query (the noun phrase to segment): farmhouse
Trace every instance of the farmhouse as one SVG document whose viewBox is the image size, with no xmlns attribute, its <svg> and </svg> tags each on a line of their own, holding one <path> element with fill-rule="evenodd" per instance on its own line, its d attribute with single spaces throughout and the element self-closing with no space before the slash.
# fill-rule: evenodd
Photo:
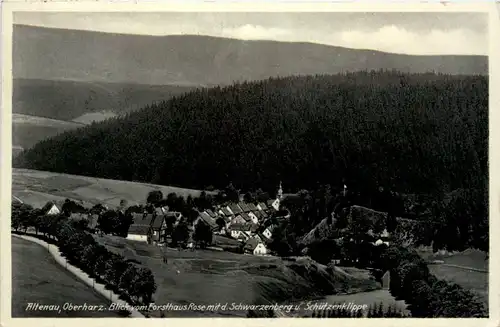
<svg viewBox="0 0 500 327">
<path fill-rule="evenodd" d="M 49 216 L 58 215 L 61 213 L 61 209 L 54 203 L 53 202 L 49 202 L 41 209 L 43 214 Z"/>
<path fill-rule="evenodd" d="M 134 222 L 129 228 L 127 239 L 138 241 L 146 242 L 150 242 L 152 241 L 151 237 L 153 236 L 152 234 L 151 227 L 156 215 L 144 213 L 145 214 L 133 213 L 132 215 Z"/>
<path fill-rule="evenodd" d="M 250 238 L 247 242 L 244 247 L 244 251 L 247 253 L 250 253 L 254 255 L 266 255 L 268 251 L 266 247 L 263 242 L 260 241 L 256 238 Z"/>
<path fill-rule="evenodd" d="M 211 229 L 213 232 L 213 230 L 217 230 L 219 226 L 217 225 L 216 220 L 209 215 L 206 211 L 199 213 L 199 215 L 197 219 L 193 222 L 193 226 L 194 226 L 199 222 L 201 221 L 208 225 Z"/>
<path fill-rule="evenodd" d="M 229 229 L 231 237 L 235 238 L 236 239 L 247 239 L 251 232 L 251 226 L 248 224 L 242 223 L 238 223 L 240 224 L 235 224 L 230 226 Z"/>
</svg>

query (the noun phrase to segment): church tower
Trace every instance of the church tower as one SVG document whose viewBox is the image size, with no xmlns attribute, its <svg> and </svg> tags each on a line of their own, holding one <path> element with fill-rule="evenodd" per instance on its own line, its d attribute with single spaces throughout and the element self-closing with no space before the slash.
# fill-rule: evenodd
<svg viewBox="0 0 500 327">
<path fill-rule="evenodd" d="M 283 193 L 282 184 L 280 180 L 279 187 L 277 193 L 277 199 L 280 200 L 282 199 Z"/>
</svg>

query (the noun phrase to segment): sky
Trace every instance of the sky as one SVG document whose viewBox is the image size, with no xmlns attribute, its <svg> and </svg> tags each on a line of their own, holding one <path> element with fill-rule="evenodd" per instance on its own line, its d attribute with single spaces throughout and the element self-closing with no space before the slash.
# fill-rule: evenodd
<svg viewBox="0 0 500 327">
<path fill-rule="evenodd" d="M 359 49 L 370 49 L 396 53 L 420 55 L 451 54 L 488 55 L 488 19 L 486 14 L 472 13 L 206 13 L 180 12 L 159 13 L 68 13 L 17 12 L 14 16 L 14 24 L 20 24 L 58 28 L 96 31 L 129 34 L 162 35 L 194 34 L 234 38 L 246 40 L 269 40 L 293 42 L 310 42 Z"/>
</svg>

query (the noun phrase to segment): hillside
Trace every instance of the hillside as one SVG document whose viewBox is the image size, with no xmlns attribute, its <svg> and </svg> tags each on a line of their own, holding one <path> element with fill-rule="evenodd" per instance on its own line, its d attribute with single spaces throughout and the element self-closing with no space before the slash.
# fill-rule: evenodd
<svg viewBox="0 0 500 327">
<path fill-rule="evenodd" d="M 177 98 L 148 107 L 141 111 L 83 128 L 76 133 L 69 132 L 38 144 L 15 161 L 14 165 L 18 167 L 125 180 L 134 180 L 201 189 L 211 185 L 223 189 L 231 180 L 237 188 L 250 189 L 260 187 L 273 193 L 280 178 L 284 187 L 290 191 L 314 187 L 317 182 L 339 185 L 345 179 L 350 188 L 365 192 L 386 185 L 402 193 L 434 193 L 462 187 L 487 190 L 488 82 L 486 77 L 455 77 L 447 75 L 402 75 L 398 73 L 375 72 L 327 76 L 282 78 L 195 91 Z"/>
<path fill-rule="evenodd" d="M 186 189 L 148 184 L 114 180 L 93 178 L 81 176 L 60 174 L 41 171 L 18 169 L 14 168 L 12 172 L 12 194 L 16 196 L 26 203 L 36 208 L 41 208 L 49 201 L 54 201 L 62 204 L 66 198 L 81 202 L 89 206 L 101 203 L 113 208 L 117 207 L 122 199 L 127 201 L 128 205 L 141 204 L 145 203 L 148 192 L 155 190 L 161 190 L 165 196 L 172 192 L 184 197 L 191 196 L 196 197 L 200 195 L 200 190 Z"/>
<path fill-rule="evenodd" d="M 161 85 L 169 84 L 191 86 L 229 84 L 235 81 L 256 80 L 277 76 L 316 74 L 335 74 L 340 72 L 379 69 L 395 69 L 405 72 L 425 72 L 432 71 L 449 74 L 488 74 L 488 57 L 476 56 L 415 56 L 386 53 L 368 50 L 358 50 L 308 43 L 293 43 L 269 41 L 248 41 L 192 35 L 172 36 L 148 36 L 111 34 L 85 31 L 55 29 L 15 25 L 13 33 L 13 70 L 14 78 L 22 78 L 52 80 L 71 80 L 100 82 L 154 84 Z"/>
<path fill-rule="evenodd" d="M 184 87 L 172 85 L 144 85 L 128 83 L 80 82 L 81 81 L 26 79 L 13 79 L 13 113 L 44 117 L 61 120 L 68 120 L 78 119 L 85 114 L 98 113 L 105 111 L 120 114 L 141 108 L 156 101 L 165 100 L 193 89 L 192 87 Z M 110 117 L 106 116 L 94 116 L 98 119 Z M 85 118 L 82 122 L 87 123 L 92 121 Z M 17 72 L 14 68 L 14 77 Z"/>
<path fill-rule="evenodd" d="M 75 122 L 70 122 L 34 116 L 13 113 L 12 118 L 12 141 L 16 154 L 19 148 L 24 148 L 26 149 L 43 140 L 57 135 L 63 132 L 84 126 L 83 124 Z"/>
<path fill-rule="evenodd" d="M 286 261 L 276 257 L 266 257 L 215 251 L 181 251 L 170 248 L 163 248 L 111 236 L 95 237 L 97 241 L 111 251 L 137 261 L 152 270 L 158 287 L 154 297 L 157 304 L 169 303 L 180 304 L 194 303 L 199 304 L 230 303 L 257 304 L 289 303 L 323 295 L 379 289 L 381 285 L 368 277 L 353 276 L 337 268 L 320 265 L 308 258 L 300 258 L 296 261 Z M 213 312 L 173 311 L 165 311 L 166 317 L 221 316 L 246 317 L 247 310 L 235 311 L 230 310 Z M 163 256 L 167 257 L 167 264 L 162 262 Z M 159 316 L 160 312 L 154 312 L 153 316 Z"/>
</svg>

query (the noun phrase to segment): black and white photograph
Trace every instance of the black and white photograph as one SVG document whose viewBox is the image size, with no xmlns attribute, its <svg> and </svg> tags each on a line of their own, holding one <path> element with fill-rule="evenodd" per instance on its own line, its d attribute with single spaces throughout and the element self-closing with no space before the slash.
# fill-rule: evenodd
<svg viewBox="0 0 500 327">
<path fill-rule="evenodd" d="M 11 107 L 12 161 L 10 204 L 11 318 L 490 318 L 489 261 L 490 254 L 489 159 L 489 13 L 452 11 L 390 12 L 285 11 L 281 11 L 73 11 L 28 10 L 12 12 L 12 63 Z"/>
</svg>

